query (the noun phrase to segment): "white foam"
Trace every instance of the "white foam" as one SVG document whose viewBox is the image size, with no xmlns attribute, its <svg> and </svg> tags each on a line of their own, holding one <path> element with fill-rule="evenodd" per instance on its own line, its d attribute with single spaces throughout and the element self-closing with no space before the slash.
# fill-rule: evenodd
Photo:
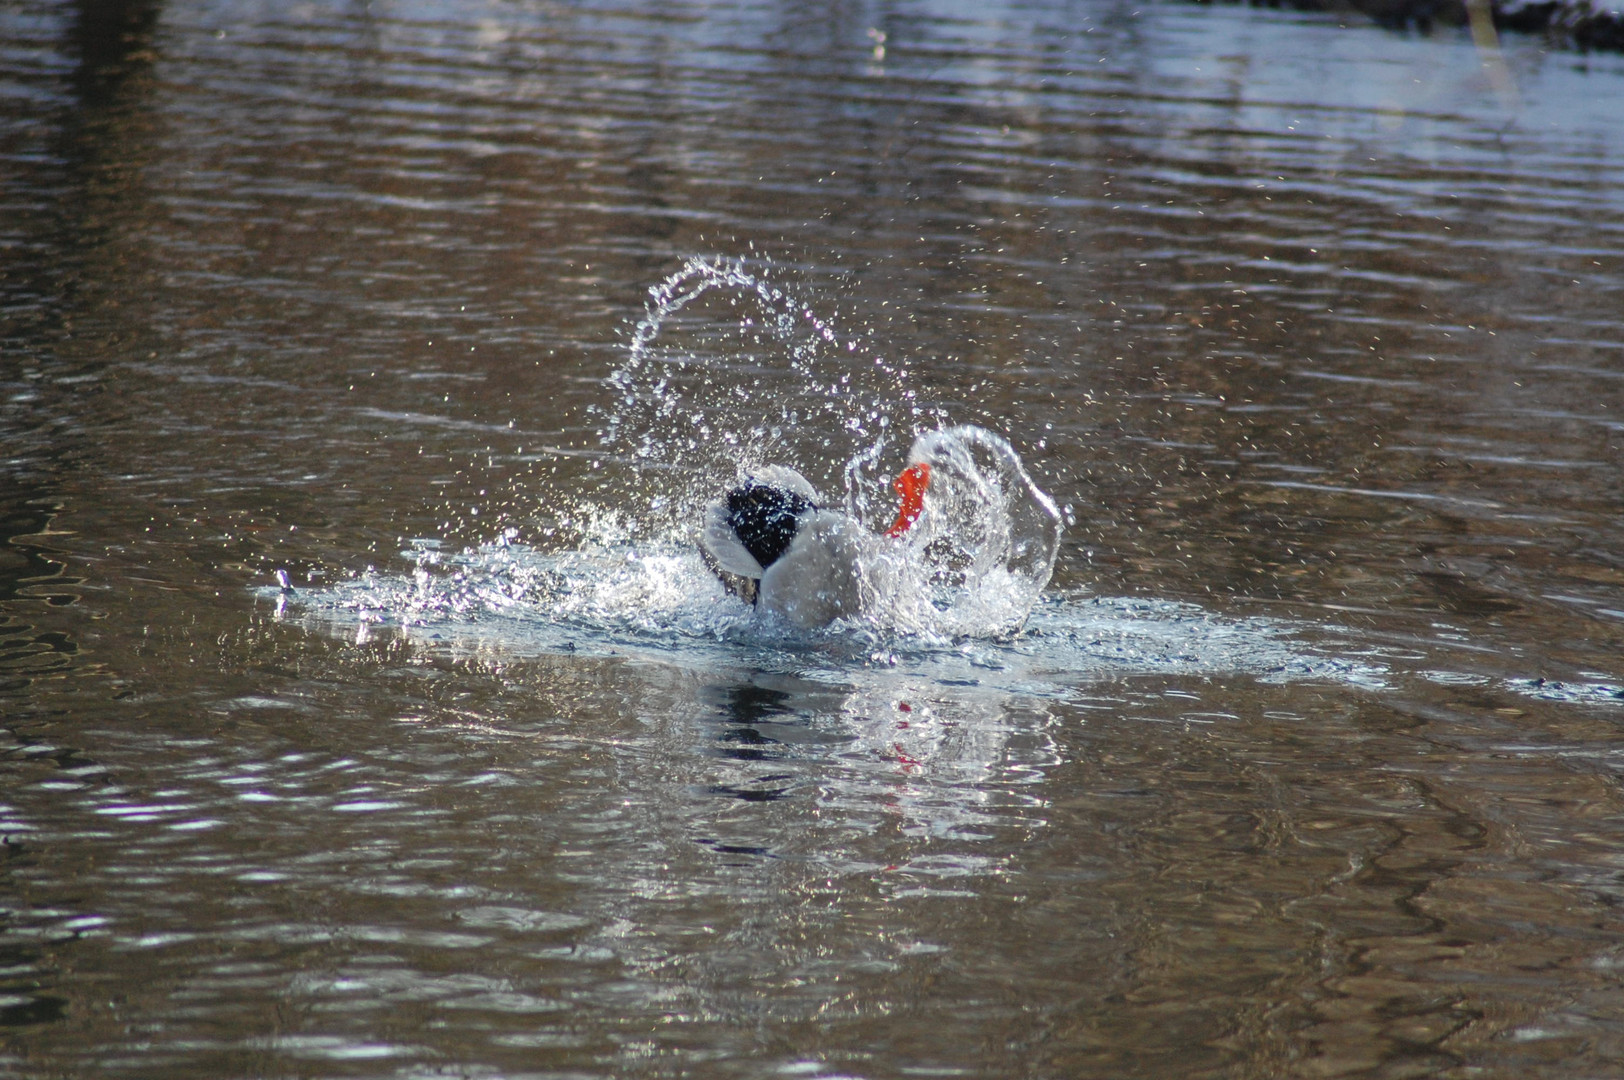
<svg viewBox="0 0 1624 1080">
<path fill-rule="evenodd" d="M 757 612 L 725 591 L 691 547 L 666 541 L 646 544 L 597 544 L 556 554 L 498 542 L 450 555 L 421 544 L 403 553 L 412 564 L 397 572 L 370 570 L 350 581 L 294 593 L 287 615 L 338 637 L 354 637 L 357 626 L 395 632 L 417 643 L 454 653 L 522 657 L 555 654 L 638 656 L 693 669 L 750 667 L 848 679 L 860 673 L 888 673 L 881 686 L 899 678 L 1065 699 L 1098 681 L 1128 674 L 1167 675 L 1249 674 L 1266 681 L 1321 679 L 1372 687 L 1383 686 L 1388 670 L 1375 660 L 1341 658 L 1304 641 L 1299 629 L 1274 620 L 1223 618 L 1186 603 L 1079 595 L 1047 596 L 1031 610 L 1021 634 L 1004 636 L 952 635 L 875 621 L 843 622 L 819 632 L 801 632 Z M 272 602 L 288 595 L 270 586 L 263 593 Z"/>
</svg>

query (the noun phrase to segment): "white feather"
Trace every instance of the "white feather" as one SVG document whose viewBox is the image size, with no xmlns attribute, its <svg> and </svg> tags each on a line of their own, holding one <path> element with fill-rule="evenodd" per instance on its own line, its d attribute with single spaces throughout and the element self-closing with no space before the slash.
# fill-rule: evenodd
<svg viewBox="0 0 1624 1080">
<path fill-rule="evenodd" d="M 799 473 L 788 467 L 776 465 L 768 465 L 744 472 L 743 478 L 754 481 L 758 484 L 782 489 L 802 497 L 817 505 L 822 501 L 810 483 Z"/>
<path fill-rule="evenodd" d="M 717 567 L 729 573 L 754 580 L 762 579 L 763 568 L 744 546 L 730 522 L 728 506 L 725 500 L 716 500 L 707 507 L 704 524 L 700 539 L 701 545 Z"/>
<path fill-rule="evenodd" d="M 864 554 L 876 541 L 857 521 L 846 514 L 818 509 L 801 515 L 794 540 L 784 554 L 761 574 L 759 606 L 803 629 L 818 629 L 840 618 L 858 614 L 861 604 L 861 566 Z"/>
<path fill-rule="evenodd" d="M 816 629 L 859 612 L 861 604 L 861 580 L 863 556 L 877 541 L 859 522 L 846 514 L 814 507 L 797 516 L 795 535 L 786 551 L 765 569 L 741 542 L 731 522 L 726 498 L 711 503 L 707 508 L 699 542 L 715 566 L 725 572 L 758 581 L 757 606 L 802 629 Z M 741 480 L 785 490 L 816 504 L 819 496 L 809 482 L 794 470 L 781 466 L 766 466 L 748 471 Z"/>
<path fill-rule="evenodd" d="M 763 579 L 765 569 L 740 541 L 729 519 L 729 511 L 725 498 L 713 502 L 707 507 L 700 542 L 717 567 L 729 573 L 754 580 Z M 820 500 L 815 490 L 801 474 L 785 466 L 766 465 L 741 474 L 741 479 L 791 492 L 815 504 Z"/>
</svg>

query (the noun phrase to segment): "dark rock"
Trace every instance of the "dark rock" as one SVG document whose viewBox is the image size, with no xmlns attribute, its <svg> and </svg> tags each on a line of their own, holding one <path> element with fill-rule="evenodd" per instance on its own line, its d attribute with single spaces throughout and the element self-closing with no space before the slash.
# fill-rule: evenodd
<svg viewBox="0 0 1624 1080">
<path fill-rule="evenodd" d="M 1613 10 L 1589 0 L 1487 0 L 1487 8 L 1496 30 L 1544 34 L 1554 43 L 1588 51 L 1599 50 L 1624 51 L 1624 9 Z M 1248 0 L 1250 5 L 1334 13 L 1360 13 L 1386 29 L 1428 31 L 1435 26 L 1463 26 L 1471 22 L 1468 0 Z"/>
</svg>

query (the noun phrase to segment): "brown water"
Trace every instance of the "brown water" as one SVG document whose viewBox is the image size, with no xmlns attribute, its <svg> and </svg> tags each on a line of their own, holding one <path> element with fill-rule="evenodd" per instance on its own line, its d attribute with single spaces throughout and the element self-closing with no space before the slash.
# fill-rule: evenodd
<svg viewBox="0 0 1624 1080">
<path fill-rule="evenodd" d="M 1497 61 L 1455 34 L 1408 38 L 1280 12 L 1097 0 L 978 4 L 149 3 L 16 1 L 0 8 L 0 534 L 0 1075 L 24 1077 L 1226 1077 L 1623 1076 L 1624 709 L 1624 61 L 1511 44 Z M 794 642 L 692 617 L 704 580 L 680 569 L 681 486 L 597 434 L 625 411 L 612 385 L 650 289 L 695 257 L 731 256 L 836 329 L 859 399 L 918 423 L 975 422 L 1005 433 L 1072 518 L 1052 585 L 1023 639 L 927 643 L 872 634 Z M 682 331 L 712 350 L 721 387 L 747 389 L 737 419 L 822 394 L 718 292 Z M 814 409 L 793 432 L 824 484 L 837 477 L 853 434 Z M 698 403 L 672 391 L 670 429 L 699 432 Z"/>
</svg>

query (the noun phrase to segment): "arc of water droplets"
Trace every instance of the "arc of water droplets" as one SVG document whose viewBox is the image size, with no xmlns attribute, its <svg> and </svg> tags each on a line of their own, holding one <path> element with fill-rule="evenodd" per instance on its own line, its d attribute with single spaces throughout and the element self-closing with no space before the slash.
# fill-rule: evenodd
<svg viewBox="0 0 1624 1080">
<path fill-rule="evenodd" d="M 862 351 L 857 339 L 843 341 L 829 321 L 768 279 L 769 262 L 757 267 L 727 257 L 694 257 L 650 290 L 645 313 L 632 334 L 626 359 L 607 381 L 618 393 L 600 433 L 605 445 L 645 464 L 689 473 L 713 473 L 724 457 L 735 465 L 752 456 L 778 454 L 796 429 L 823 415 L 835 423 L 821 443 L 829 450 L 834 430 L 851 440 L 843 478 L 848 511 L 855 512 L 879 484 L 861 474 L 879 465 L 883 450 L 895 435 L 888 412 L 901 406 L 918 419 L 904 371 L 877 357 L 869 365 L 849 362 Z M 773 392 L 762 388 L 761 379 L 724 385 L 717 364 L 751 360 L 750 352 L 711 359 L 670 348 L 674 354 L 661 354 L 658 340 L 674 318 L 707 293 L 730 293 L 736 307 L 740 296 L 759 311 L 760 323 L 747 316 L 707 328 L 721 334 L 747 335 L 759 343 L 764 335 L 785 351 L 788 369 L 800 376 L 800 384 Z M 879 374 L 883 387 L 859 376 L 867 369 Z M 775 412 L 777 423 L 763 418 Z"/>
</svg>

